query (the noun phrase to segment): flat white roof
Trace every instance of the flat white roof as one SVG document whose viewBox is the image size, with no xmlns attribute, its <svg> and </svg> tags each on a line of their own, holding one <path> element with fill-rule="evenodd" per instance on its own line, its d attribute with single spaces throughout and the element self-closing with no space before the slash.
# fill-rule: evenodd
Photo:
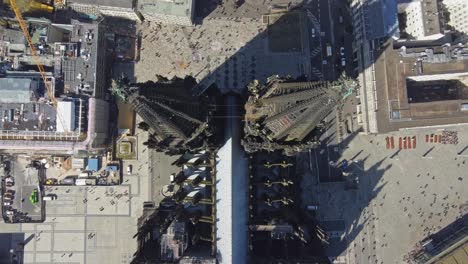
<svg viewBox="0 0 468 264">
<path fill-rule="evenodd" d="M 243 150 L 240 144 L 240 120 L 233 117 L 226 122 L 226 143 L 218 150 L 216 181 L 216 198 L 217 202 L 216 207 L 217 229 L 217 258 L 220 263 L 247 263 L 248 233 L 248 228 L 247 224 L 248 216 L 248 195 L 246 191 L 248 188 L 248 163 Z M 236 104 L 234 96 L 228 97 L 226 105 L 231 105 L 231 109 L 228 109 L 227 116 L 238 116 L 238 113 L 234 113 L 233 109 Z"/>
<path fill-rule="evenodd" d="M 57 102 L 56 131 L 59 132 L 71 132 L 75 130 L 75 105 L 73 101 L 59 101 Z"/>
</svg>

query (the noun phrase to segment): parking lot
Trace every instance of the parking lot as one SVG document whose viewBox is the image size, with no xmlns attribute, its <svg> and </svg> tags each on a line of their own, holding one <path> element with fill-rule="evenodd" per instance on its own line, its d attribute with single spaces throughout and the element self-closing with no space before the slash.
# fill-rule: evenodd
<svg viewBox="0 0 468 264">
<path fill-rule="evenodd" d="M 39 169 L 30 166 L 30 159 L 26 156 L 4 156 L 4 175 L 2 183 L 2 202 L 3 214 L 6 219 L 12 222 L 41 222 L 44 218 L 44 207 L 42 201 L 42 194 L 39 188 Z"/>
<path fill-rule="evenodd" d="M 148 152 L 145 146 L 141 145 L 136 149 L 138 160 L 123 161 L 122 166 L 132 165 L 133 169 L 131 173 L 123 172 L 121 185 L 107 186 L 65 186 L 53 185 L 44 187 L 44 195 L 54 195 L 57 199 L 45 201 L 45 220 L 41 223 L 29 223 L 7 224 L 0 221 L 0 232 L 8 234 L 0 234 L 0 240 L 20 252 L 25 263 L 130 263 L 137 248 L 137 243 L 134 236 L 137 232 L 137 222 L 143 211 L 143 202 L 150 200 L 152 187 L 149 180 L 148 169 Z M 146 140 L 148 133 L 137 130 L 137 140 L 140 144 Z M 21 234 L 18 236 L 7 236 L 10 234 Z M 22 249 L 20 242 L 25 244 Z M 28 182 L 27 177 L 22 177 Z"/>
</svg>

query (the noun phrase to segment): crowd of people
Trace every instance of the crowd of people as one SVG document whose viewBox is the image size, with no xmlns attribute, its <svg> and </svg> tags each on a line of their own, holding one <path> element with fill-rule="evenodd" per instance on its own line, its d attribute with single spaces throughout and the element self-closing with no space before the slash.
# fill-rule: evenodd
<svg viewBox="0 0 468 264">
<path fill-rule="evenodd" d="M 442 144 L 452 144 L 457 145 L 458 143 L 458 133 L 455 131 L 445 131 L 445 129 L 442 133 L 442 137 L 441 138 Z"/>
</svg>

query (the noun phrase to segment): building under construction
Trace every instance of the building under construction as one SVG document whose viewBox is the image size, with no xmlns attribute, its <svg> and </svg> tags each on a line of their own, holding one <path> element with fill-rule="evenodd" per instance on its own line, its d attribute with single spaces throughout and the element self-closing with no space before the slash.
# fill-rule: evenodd
<svg viewBox="0 0 468 264">
<path fill-rule="evenodd" d="M 261 150 L 272 151 L 281 150 L 288 155 L 314 147 L 319 144 L 317 134 L 321 122 L 342 100 L 357 85 L 351 80 L 345 80 L 331 83 L 322 81 L 310 82 L 297 82 L 292 79 L 285 78 L 271 77 L 263 87 L 256 80 L 248 86 L 250 95 L 245 107 L 245 137 L 242 143 L 247 152 L 253 152 Z"/>
<path fill-rule="evenodd" d="M 188 77 L 184 79 L 162 80 L 156 83 L 152 82 L 131 85 L 126 84 L 122 81 L 116 81 L 113 85 L 113 91 L 126 102 L 131 105 L 136 112 L 142 117 L 144 123 L 139 124 L 140 128 L 144 129 L 149 131 L 151 136 L 145 144 L 149 147 L 172 154 L 183 153 L 188 150 L 195 151 L 201 149 L 206 149 L 213 132 L 211 117 L 216 109 L 215 99 L 204 97 L 191 95 L 191 90 L 196 82 L 191 78 Z"/>
<path fill-rule="evenodd" d="M 0 29 L 0 36 L 3 41 L 0 44 L 0 90 L 4 96 L 0 101 L 0 112 L 4 117 L 0 122 L 0 149 L 36 149 L 74 153 L 75 151 L 104 149 L 107 143 L 108 127 L 108 103 L 103 100 L 107 91 L 106 84 L 104 30 L 99 22 L 87 23 L 73 19 L 70 24 L 53 24 L 44 20 L 25 20 L 31 39 L 29 43 L 15 21 L 8 20 L 6 26 Z M 44 70 L 43 77 L 37 69 L 37 60 L 42 64 Z M 32 46 L 37 54 L 32 56 Z"/>
</svg>

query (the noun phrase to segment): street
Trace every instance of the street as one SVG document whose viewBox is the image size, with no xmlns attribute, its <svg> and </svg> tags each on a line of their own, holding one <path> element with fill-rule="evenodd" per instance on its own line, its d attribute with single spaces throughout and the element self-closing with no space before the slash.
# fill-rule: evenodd
<svg viewBox="0 0 468 264">
<path fill-rule="evenodd" d="M 352 36 L 349 28 L 345 26 L 350 24 L 350 17 L 346 12 L 346 1 L 308 0 L 304 6 L 310 30 L 309 34 L 310 38 L 311 80 L 323 79 L 328 80 L 336 80 L 344 69 L 348 75 L 353 72 L 352 55 Z M 344 57 L 341 53 L 342 46 L 344 49 Z M 327 47 L 331 48 L 331 54 L 327 51 Z M 345 59 L 344 66 L 342 61 L 343 57 Z"/>
</svg>

